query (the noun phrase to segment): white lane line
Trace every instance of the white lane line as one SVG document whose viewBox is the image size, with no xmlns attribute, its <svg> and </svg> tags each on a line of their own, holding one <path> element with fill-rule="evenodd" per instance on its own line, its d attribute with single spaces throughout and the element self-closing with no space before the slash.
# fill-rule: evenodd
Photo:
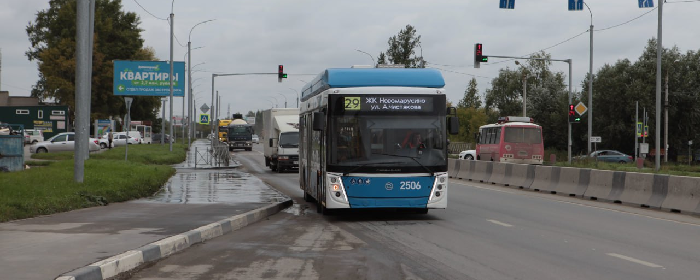
<svg viewBox="0 0 700 280">
<path fill-rule="evenodd" d="M 607 255 L 614 257 L 615 257 L 628 261 L 643 265 L 648 267 L 657 268 L 662 268 L 664 267 L 653 263 L 652 263 L 640 260 L 630 257 L 618 254 L 612 253 L 607 253 Z"/>
<path fill-rule="evenodd" d="M 580 206 L 584 207 L 610 211 L 625 214 L 648 218 L 658 220 L 666 221 L 675 223 L 680 224 L 693 226 L 700 227 L 700 224 L 692 223 L 669 219 L 667 218 L 655 217 L 648 215 L 621 210 L 609 208 L 602 206 L 589 205 L 577 202 L 560 200 L 555 196 L 552 196 L 548 198 L 534 193 L 529 193 L 522 191 L 513 191 L 494 189 L 490 187 L 483 187 L 459 182 L 455 182 L 454 184 L 462 185 L 468 187 L 504 193 L 508 193 L 517 195 L 521 194 L 527 196 L 537 198 L 544 199 L 555 202 L 563 203 Z M 449 184 L 453 184 L 451 180 Z"/>
<path fill-rule="evenodd" d="M 511 227 L 514 226 L 506 223 L 505 223 L 495 220 L 486 220 L 494 224 L 506 227 Z"/>
</svg>

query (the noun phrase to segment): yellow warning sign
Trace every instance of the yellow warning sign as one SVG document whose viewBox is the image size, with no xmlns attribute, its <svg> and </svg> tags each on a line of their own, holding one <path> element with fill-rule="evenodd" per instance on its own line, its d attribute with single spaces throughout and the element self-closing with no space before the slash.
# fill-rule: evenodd
<svg viewBox="0 0 700 280">
<path fill-rule="evenodd" d="M 580 115 L 582 115 L 586 113 L 588 108 L 581 102 L 580 102 L 575 106 L 574 110 Z"/>
</svg>

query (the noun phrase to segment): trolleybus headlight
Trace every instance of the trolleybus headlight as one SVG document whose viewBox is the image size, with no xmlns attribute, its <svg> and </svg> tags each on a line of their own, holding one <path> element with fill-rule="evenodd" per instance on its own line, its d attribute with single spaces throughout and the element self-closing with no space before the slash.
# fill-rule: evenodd
<svg viewBox="0 0 700 280">
<path fill-rule="evenodd" d="M 278 159 L 281 160 L 287 160 L 290 158 L 287 156 L 279 156 Z"/>
<path fill-rule="evenodd" d="M 436 193 L 435 191 L 435 196 L 438 197 L 440 197 L 441 193 L 442 192 L 437 191 Z"/>
<path fill-rule="evenodd" d="M 330 177 L 330 182 L 334 184 L 337 182 L 337 177 Z"/>
<path fill-rule="evenodd" d="M 446 179 L 445 177 L 440 177 L 440 183 L 445 183 Z"/>
<path fill-rule="evenodd" d="M 335 196 L 338 197 L 342 196 L 341 195 L 341 193 L 339 192 L 335 192 Z"/>
<path fill-rule="evenodd" d="M 337 191 L 336 192 L 340 190 L 340 186 L 336 184 L 333 184 L 332 187 L 333 187 L 333 191 Z"/>
<path fill-rule="evenodd" d="M 437 187 L 438 190 L 442 190 L 444 187 L 444 185 L 442 184 L 438 184 Z"/>
</svg>

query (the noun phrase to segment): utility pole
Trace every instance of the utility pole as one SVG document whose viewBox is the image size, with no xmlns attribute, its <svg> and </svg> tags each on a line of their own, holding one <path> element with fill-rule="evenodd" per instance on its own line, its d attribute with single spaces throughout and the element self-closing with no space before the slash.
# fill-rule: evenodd
<svg viewBox="0 0 700 280">
<path fill-rule="evenodd" d="M 525 117 L 527 116 L 526 112 L 527 96 L 527 76 L 524 67 L 523 70 L 523 107 L 522 109 L 523 113 L 523 117 Z"/>
<path fill-rule="evenodd" d="M 89 52 L 90 25 L 89 21 L 90 15 L 90 0 L 77 0 L 76 39 L 76 68 L 75 72 L 76 78 L 75 96 L 76 100 L 76 111 L 75 147 L 74 166 L 74 181 L 80 183 L 84 183 L 84 165 L 86 157 L 88 141 L 88 136 L 89 108 L 81 105 L 85 104 L 85 100 L 89 100 L 90 89 L 89 86 L 90 72 L 88 68 L 90 55 Z"/>
<path fill-rule="evenodd" d="M 660 147 L 661 141 L 660 137 L 661 115 L 661 82 L 662 60 L 661 60 L 663 51 L 662 36 L 662 14 L 664 1 L 658 1 L 658 33 L 657 52 L 656 95 L 656 114 L 655 118 L 656 123 L 655 134 L 655 171 L 660 171 Z"/>
<path fill-rule="evenodd" d="M 635 163 L 639 155 L 638 150 L 638 136 L 637 136 L 639 131 L 638 124 L 639 123 L 638 118 L 638 107 L 639 103 L 640 102 L 636 101 L 635 114 L 635 131 L 634 135 L 635 139 L 634 143 L 634 147 L 635 155 L 634 153 L 635 161 Z M 642 126 L 642 130 L 643 132 L 643 128 Z"/>
<path fill-rule="evenodd" d="M 165 109 L 167 98 L 163 98 L 161 99 L 162 103 L 162 109 L 161 128 L 161 145 L 164 144 L 165 132 L 166 132 L 165 127 L 166 118 L 165 117 Z"/>
<path fill-rule="evenodd" d="M 668 148 L 669 150 L 668 141 L 668 110 L 669 104 L 668 106 L 669 99 L 668 101 L 669 94 L 668 85 L 669 81 L 668 72 L 667 70 L 666 77 L 665 93 L 664 112 L 665 110 L 664 117 L 664 122 L 665 120 L 664 129 L 664 162 L 667 163 L 668 161 Z"/>
<path fill-rule="evenodd" d="M 174 15 L 171 11 L 170 18 L 170 66 L 169 81 L 170 87 L 169 85 L 170 91 L 170 108 L 169 115 L 170 115 L 169 119 L 170 121 L 169 130 L 171 137 L 174 137 L 173 128 L 173 100 L 174 102 L 173 93 L 173 68 L 174 64 L 173 59 L 173 53 L 174 21 Z M 169 151 L 173 152 L 172 151 L 173 145 L 172 141 L 169 141 Z"/>
</svg>

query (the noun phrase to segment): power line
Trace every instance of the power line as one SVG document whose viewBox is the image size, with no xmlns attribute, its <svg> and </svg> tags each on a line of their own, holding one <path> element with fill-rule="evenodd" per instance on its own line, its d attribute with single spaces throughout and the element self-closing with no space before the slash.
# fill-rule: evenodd
<svg viewBox="0 0 700 280">
<path fill-rule="evenodd" d="M 147 13 L 154 17 L 155 18 L 160 20 L 164 20 L 168 21 L 168 19 L 160 18 L 156 16 L 147 10 L 136 0 L 133 1 Z"/>
<path fill-rule="evenodd" d="M 639 16 L 629 20 L 620 24 L 616 25 L 601 29 L 599 29 L 593 30 L 598 32 L 600 31 L 603 31 L 618 27 L 629 23 L 646 15 L 652 12 L 658 8 L 659 7 L 656 7 L 644 13 Z M 698 0 L 694 0 L 696 1 Z"/>
<path fill-rule="evenodd" d="M 681 0 L 679 1 L 664 1 L 664 3 L 680 3 L 695 2 L 699 2 L 700 0 Z"/>
</svg>

